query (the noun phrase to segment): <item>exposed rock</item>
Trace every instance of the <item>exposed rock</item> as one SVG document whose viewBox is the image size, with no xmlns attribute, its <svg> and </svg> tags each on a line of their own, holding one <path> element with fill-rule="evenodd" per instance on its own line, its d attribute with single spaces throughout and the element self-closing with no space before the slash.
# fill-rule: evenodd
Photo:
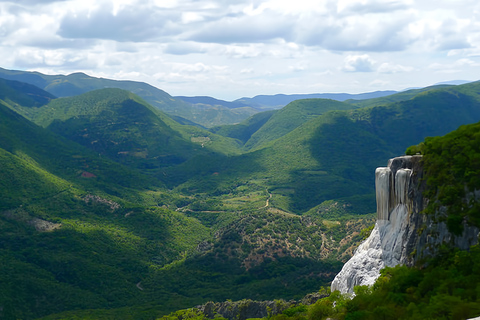
<svg viewBox="0 0 480 320">
<path fill-rule="evenodd" d="M 319 300 L 321 299 L 329 296 L 329 294 L 321 293 L 318 292 L 316 293 L 307 294 L 300 302 L 301 304 L 306 305 L 311 305 L 315 303 Z"/>
<path fill-rule="evenodd" d="M 60 223 L 55 223 L 45 220 L 37 218 L 33 218 L 27 223 L 35 227 L 36 230 L 40 232 L 50 232 L 60 228 L 63 225 Z"/>
<path fill-rule="evenodd" d="M 93 178 L 98 177 L 94 174 L 86 171 L 83 171 L 81 175 L 81 177 L 86 178 Z"/>
<path fill-rule="evenodd" d="M 199 243 L 197 247 L 197 251 L 201 252 L 205 252 L 213 248 L 213 244 L 211 242 L 207 241 L 202 241 L 204 242 Z"/>
<path fill-rule="evenodd" d="M 61 228 L 62 224 L 60 223 L 56 223 L 52 222 L 42 219 L 30 216 L 30 213 L 21 207 L 19 208 L 2 212 L 0 214 L 6 218 L 25 223 L 29 225 L 34 227 L 38 232 L 50 232 L 55 230 Z"/>
<path fill-rule="evenodd" d="M 120 204 L 117 203 L 111 200 L 105 199 L 100 197 L 100 196 L 88 194 L 83 199 L 85 203 L 96 203 L 104 205 L 108 207 L 113 211 L 117 210 L 117 209 L 121 208 Z"/>
<path fill-rule="evenodd" d="M 207 317 L 211 319 L 220 316 L 232 320 L 244 320 L 252 318 L 264 318 L 282 313 L 286 309 L 296 306 L 298 303 L 295 301 L 290 301 L 288 302 L 283 300 L 267 301 L 254 301 L 248 299 L 234 302 L 228 301 L 215 303 L 213 302 L 208 302 L 201 306 L 195 307 Z"/>
<path fill-rule="evenodd" d="M 479 229 L 463 222 L 463 235 L 456 236 L 449 232 L 445 223 L 441 220 L 446 214 L 446 208 L 441 208 L 432 217 L 420 213 L 429 201 L 422 196 L 425 185 L 421 163 L 421 156 L 405 156 L 390 159 L 387 168 L 377 168 L 376 174 L 377 221 L 371 234 L 357 249 L 354 255 L 344 266 L 332 283 L 331 290 L 338 290 L 343 293 L 352 293 L 355 285 L 372 285 L 380 274 L 380 270 L 386 266 L 391 267 L 402 264 L 411 266 L 424 259 L 435 255 L 442 244 L 446 244 L 465 250 L 478 242 Z M 476 193 L 468 195 L 472 197 L 477 197 Z"/>
</svg>

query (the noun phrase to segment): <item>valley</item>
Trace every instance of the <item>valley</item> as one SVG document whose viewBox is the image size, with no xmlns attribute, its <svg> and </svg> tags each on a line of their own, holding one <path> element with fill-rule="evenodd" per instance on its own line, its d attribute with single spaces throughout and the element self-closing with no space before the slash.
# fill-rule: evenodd
<svg viewBox="0 0 480 320">
<path fill-rule="evenodd" d="M 144 83 L 96 78 L 81 73 L 59 76 L 0 69 L 0 277 L 0 317 L 17 319 L 155 319 L 175 311 L 211 301 L 297 299 L 328 286 L 375 222 L 374 171 L 391 158 L 403 154 L 411 145 L 420 145 L 427 137 L 427 154 L 438 151 L 431 137 L 445 135 L 461 126 L 480 122 L 480 82 L 457 85 L 440 85 L 401 92 L 383 92 L 361 96 L 342 96 L 342 101 L 320 98 L 296 99 L 284 105 L 259 99 L 240 99 L 229 104 L 213 99 L 173 98 L 168 93 Z M 435 159 L 431 157 L 432 170 L 437 170 Z"/>
</svg>

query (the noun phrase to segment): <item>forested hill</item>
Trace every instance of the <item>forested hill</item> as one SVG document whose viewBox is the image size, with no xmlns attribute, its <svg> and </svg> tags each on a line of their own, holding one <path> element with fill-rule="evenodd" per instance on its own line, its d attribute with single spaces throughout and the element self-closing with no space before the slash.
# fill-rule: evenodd
<svg viewBox="0 0 480 320">
<path fill-rule="evenodd" d="M 26 108 L 37 107 L 44 105 L 57 97 L 33 85 L 22 82 L 0 79 L 0 99 L 9 104 L 14 104 L 21 105 Z"/>
</svg>

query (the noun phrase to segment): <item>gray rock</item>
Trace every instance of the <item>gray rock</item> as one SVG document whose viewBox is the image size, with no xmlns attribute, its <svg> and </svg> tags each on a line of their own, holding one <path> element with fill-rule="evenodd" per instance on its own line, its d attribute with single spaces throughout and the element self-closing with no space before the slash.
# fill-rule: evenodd
<svg viewBox="0 0 480 320">
<path fill-rule="evenodd" d="M 267 301 L 255 301 L 247 299 L 239 301 L 232 302 L 234 301 L 216 302 L 218 303 L 208 302 L 204 305 L 197 307 L 204 315 L 210 319 L 220 316 L 232 320 L 244 320 L 252 318 L 263 318 L 279 314 L 288 308 L 296 306 L 298 302 L 292 301 L 287 302 L 283 300 Z"/>
</svg>

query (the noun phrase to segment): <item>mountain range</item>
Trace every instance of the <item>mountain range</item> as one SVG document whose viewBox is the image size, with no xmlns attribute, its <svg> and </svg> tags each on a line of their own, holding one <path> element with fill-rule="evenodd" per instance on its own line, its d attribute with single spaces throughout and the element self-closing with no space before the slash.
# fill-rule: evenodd
<svg viewBox="0 0 480 320">
<path fill-rule="evenodd" d="M 93 90 L 107 88 L 120 88 L 136 94 L 153 106 L 167 113 L 180 123 L 193 124 L 205 127 L 237 123 L 260 111 L 271 109 L 278 109 L 297 99 L 318 98 L 326 98 L 342 101 L 348 99 L 364 99 L 384 96 L 394 93 L 394 91 L 381 91 L 356 95 L 346 94 L 317 94 L 258 96 L 251 98 L 243 98 L 230 102 L 207 97 L 173 97 L 164 91 L 143 82 L 129 81 L 121 81 L 94 77 L 81 73 L 73 73 L 69 75 L 48 75 L 37 72 L 31 72 L 16 70 L 9 70 L 0 68 L 0 78 L 31 84 L 46 91 L 56 97 L 68 97 L 78 95 Z"/>
<path fill-rule="evenodd" d="M 297 298 L 328 284 L 362 239 L 361 230 L 371 225 L 375 208 L 373 171 L 389 158 L 403 153 L 407 147 L 421 142 L 425 137 L 445 134 L 464 124 L 480 121 L 480 81 L 459 85 L 440 85 L 361 100 L 302 99 L 293 101 L 281 109 L 256 112 L 237 124 L 205 127 L 167 111 L 184 105 L 222 103 L 208 98 L 184 102 L 146 84 L 95 78 L 82 74 L 53 76 L 2 69 L 0 75 L 0 124 L 0 226 L 1 282 L 0 304 L 3 317 L 56 319 L 80 317 L 148 319 L 210 300 Z"/>
</svg>

